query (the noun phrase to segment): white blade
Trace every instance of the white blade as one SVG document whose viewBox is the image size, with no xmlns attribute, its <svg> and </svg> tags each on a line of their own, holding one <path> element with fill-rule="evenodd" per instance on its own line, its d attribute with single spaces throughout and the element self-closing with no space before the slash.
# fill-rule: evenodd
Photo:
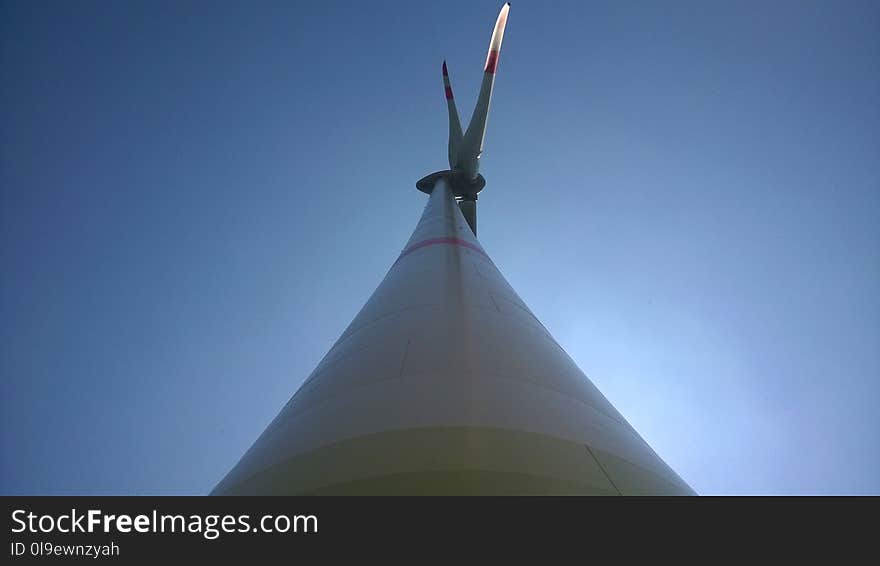
<svg viewBox="0 0 880 566">
<path fill-rule="evenodd" d="M 443 79 L 448 109 L 449 121 L 449 135 L 448 156 L 450 168 L 454 168 L 456 156 L 463 136 L 460 122 L 448 73 L 446 62 L 444 60 L 442 68 Z"/>
<path fill-rule="evenodd" d="M 502 8 L 498 16 L 492 36 L 484 70 L 484 75 L 477 103 L 460 148 L 458 158 L 458 162 L 472 177 L 476 177 L 477 169 L 475 160 L 479 158 L 483 148 L 483 144 L 493 85 L 501 47 L 510 7 L 510 3 L 506 3 Z M 472 167 L 468 166 L 470 162 L 474 162 Z"/>
</svg>

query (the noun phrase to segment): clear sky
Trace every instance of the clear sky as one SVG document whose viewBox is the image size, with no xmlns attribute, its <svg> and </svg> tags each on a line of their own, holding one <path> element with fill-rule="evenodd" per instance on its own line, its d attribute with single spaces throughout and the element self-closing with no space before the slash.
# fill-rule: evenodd
<svg viewBox="0 0 880 566">
<path fill-rule="evenodd" d="M 408 2 L 22 1 L 0 3 L 0 435 L 0 490 L 4 493 L 206 493 L 229 470 L 316 365 L 382 279 L 413 229 L 426 200 L 413 185 L 420 176 L 446 166 L 446 114 L 439 66 L 445 57 L 464 121 L 476 95 L 499 1 Z M 591 379 L 672 467 L 701 494 L 880 493 L 880 32 L 880 5 L 875 1 L 810 1 L 520 2 L 511 8 L 481 166 L 488 183 L 479 201 L 480 241 L 520 295 Z"/>
</svg>

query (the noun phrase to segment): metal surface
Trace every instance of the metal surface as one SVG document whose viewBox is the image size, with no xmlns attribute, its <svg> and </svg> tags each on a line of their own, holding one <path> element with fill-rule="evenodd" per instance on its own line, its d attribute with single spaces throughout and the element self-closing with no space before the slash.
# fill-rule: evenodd
<svg viewBox="0 0 880 566">
<path fill-rule="evenodd" d="M 577 367 L 508 284 L 469 228 L 445 179 L 439 179 L 411 238 L 373 295 L 311 375 L 235 467 L 215 488 L 214 494 L 405 493 L 610 494 L 689 494 L 693 492 L 655 453 Z"/>
</svg>

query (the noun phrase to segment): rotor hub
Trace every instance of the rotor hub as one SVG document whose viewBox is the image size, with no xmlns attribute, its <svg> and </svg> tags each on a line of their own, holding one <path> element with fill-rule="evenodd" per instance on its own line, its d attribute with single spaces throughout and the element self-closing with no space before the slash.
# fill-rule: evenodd
<svg viewBox="0 0 880 566">
<path fill-rule="evenodd" d="M 469 179 L 462 171 L 454 170 L 443 170 L 428 175 L 419 180 L 416 184 L 417 189 L 427 194 L 431 194 L 436 183 L 440 178 L 445 178 L 449 184 L 451 191 L 457 200 L 476 200 L 478 193 L 485 187 L 486 181 L 484 177 L 480 174 L 473 180 Z"/>
</svg>

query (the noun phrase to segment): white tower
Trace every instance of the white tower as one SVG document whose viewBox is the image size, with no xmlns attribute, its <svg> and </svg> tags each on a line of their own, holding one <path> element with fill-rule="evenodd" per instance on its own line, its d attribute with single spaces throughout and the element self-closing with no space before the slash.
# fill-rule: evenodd
<svg viewBox="0 0 880 566">
<path fill-rule="evenodd" d="M 497 61 L 509 8 L 506 3 L 496 23 L 478 103 L 467 132 L 462 135 L 444 63 L 444 78 L 450 113 L 450 169 L 427 176 L 417 186 L 431 195 L 414 233 L 376 291 L 303 385 L 238 463 L 212 492 L 222 494 L 694 494 L 690 487 L 669 468 L 583 374 L 506 281 L 476 238 L 476 195 L 485 183 L 477 171 Z"/>
</svg>

